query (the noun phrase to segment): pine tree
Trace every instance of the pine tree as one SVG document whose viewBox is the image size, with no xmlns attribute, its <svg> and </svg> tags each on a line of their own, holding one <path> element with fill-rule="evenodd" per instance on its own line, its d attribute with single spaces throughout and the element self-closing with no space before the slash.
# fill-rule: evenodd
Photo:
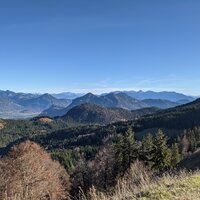
<svg viewBox="0 0 200 200">
<path fill-rule="evenodd" d="M 157 134 L 155 135 L 153 148 L 152 153 L 152 160 L 154 164 L 153 163 L 153 168 L 158 169 L 156 170 L 162 171 L 171 166 L 171 152 L 167 145 L 167 138 L 162 131 L 163 130 L 158 130 Z"/>
<path fill-rule="evenodd" d="M 129 169 L 131 165 L 138 157 L 138 145 L 136 141 L 135 142 L 134 133 L 133 134 L 132 129 L 129 128 L 124 135 L 119 137 L 117 141 L 114 145 L 114 149 L 116 164 L 116 174 L 119 176 L 123 176 L 125 172 Z"/>
<path fill-rule="evenodd" d="M 140 155 L 140 159 L 148 163 L 152 158 L 153 142 L 153 138 L 152 134 L 149 133 L 143 137 L 142 142 L 141 150 Z"/>
</svg>

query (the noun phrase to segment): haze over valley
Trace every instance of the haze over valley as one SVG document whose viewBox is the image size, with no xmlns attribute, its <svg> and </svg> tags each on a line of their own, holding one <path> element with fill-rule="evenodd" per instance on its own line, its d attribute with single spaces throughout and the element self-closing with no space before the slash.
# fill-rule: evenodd
<svg viewBox="0 0 200 200">
<path fill-rule="evenodd" d="M 105 94 L 97 95 L 90 93 L 85 94 L 71 93 L 47 94 L 16 93 L 8 90 L 6 91 L 0 91 L 0 118 L 21 119 L 27 119 L 38 116 L 44 116 L 51 117 L 62 116 L 66 114 L 71 109 L 84 103 L 93 104 L 109 108 L 121 108 L 127 110 L 135 110 L 144 108 L 155 107 L 161 109 L 165 109 L 188 103 L 196 98 L 196 97 L 185 95 L 180 93 L 172 92 L 157 92 L 149 91 L 145 92 L 141 91 L 136 92 L 134 91 L 121 91 L 113 92 Z"/>
</svg>

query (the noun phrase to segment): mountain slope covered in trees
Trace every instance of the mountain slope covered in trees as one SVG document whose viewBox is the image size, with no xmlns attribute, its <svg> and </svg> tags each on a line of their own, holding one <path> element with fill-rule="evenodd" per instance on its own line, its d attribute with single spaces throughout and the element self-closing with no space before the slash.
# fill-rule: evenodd
<svg viewBox="0 0 200 200">
<path fill-rule="evenodd" d="M 145 108 L 137 110 L 130 111 L 125 109 L 119 108 L 109 108 L 93 104 L 85 103 L 87 104 L 83 104 L 76 106 L 67 112 L 68 113 L 61 118 L 71 123 L 80 124 L 92 124 L 94 123 L 103 125 L 121 121 L 125 121 L 132 120 L 136 119 L 148 114 L 151 114 L 158 111 L 160 109 L 154 108 Z"/>
<path fill-rule="evenodd" d="M 155 127 L 171 128 L 178 129 L 185 129 L 200 125 L 200 99 L 198 99 L 190 103 L 173 108 L 162 111 L 157 114 L 153 115 L 141 120 L 139 123 L 141 124 L 141 126 L 143 129 Z"/>
</svg>

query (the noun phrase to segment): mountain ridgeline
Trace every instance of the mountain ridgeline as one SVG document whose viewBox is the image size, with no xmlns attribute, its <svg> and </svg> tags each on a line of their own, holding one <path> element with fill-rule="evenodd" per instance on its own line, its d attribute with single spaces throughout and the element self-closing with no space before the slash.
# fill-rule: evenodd
<svg viewBox="0 0 200 200">
<path fill-rule="evenodd" d="M 19 119 L 25 119 L 40 116 L 54 117 L 66 115 L 69 110 L 75 107 L 85 103 L 94 104 L 108 108 L 120 108 L 128 110 L 134 110 L 151 107 L 156 107 L 161 109 L 165 109 L 177 106 L 188 102 L 194 98 L 182 94 L 165 92 L 161 93 L 149 92 L 132 92 L 134 91 L 126 92 L 113 92 L 108 94 L 96 95 L 89 93 L 84 95 L 82 94 L 68 93 L 52 94 L 41 94 L 21 93 L 17 93 L 10 91 L 0 91 L 0 118 Z M 147 99 L 141 97 L 149 97 Z M 156 96 L 159 99 L 155 99 Z M 167 99 L 163 99 L 164 96 Z M 174 101 L 168 100 L 173 99 Z M 136 96 L 137 98 L 133 97 Z"/>
<path fill-rule="evenodd" d="M 117 94 L 111 93 L 104 96 L 98 96 L 91 93 L 89 93 L 81 97 L 76 99 L 72 101 L 72 103 L 66 108 L 64 112 L 66 113 L 72 108 L 76 106 L 80 105 L 84 103 L 89 103 L 98 105 L 111 108 L 121 108 L 129 110 L 133 110 L 143 108 L 148 106 L 144 103 L 136 99 L 134 99 L 127 95 L 122 93 Z"/>
<path fill-rule="evenodd" d="M 183 103 L 179 102 L 173 102 L 169 100 L 157 99 L 149 99 L 139 100 L 128 95 L 128 94 L 115 92 L 107 94 L 99 95 L 95 95 L 91 93 L 89 93 L 76 99 L 72 100 L 72 103 L 67 107 L 63 109 L 59 109 L 59 108 L 54 106 L 54 105 L 49 108 L 42 113 L 41 116 L 48 116 L 53 117 L 58 116 L 62 116 L 64 115 L 71 109 L 82 104 L 88 103 L 97 105 L 109 108 L 121 108 L 129 110 L 135 110 L 139 109 L 152 107 L 156 107 L 160 109 L 165 109 L 177 106 L 187 102 L 190 100 L 182 100 Z M 188 98 L 183 95 L 183 97 Z"/>
</svg>

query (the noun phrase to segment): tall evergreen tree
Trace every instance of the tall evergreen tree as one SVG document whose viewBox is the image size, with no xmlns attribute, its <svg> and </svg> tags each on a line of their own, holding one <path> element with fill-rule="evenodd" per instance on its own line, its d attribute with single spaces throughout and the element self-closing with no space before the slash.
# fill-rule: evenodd
<svg viewBox="0 0 200 200">
<path fill-rule="evenodd" d="M 171 152 L 167 145 L 167 138 L 164 134 L 162 130 L 159 129 L 156 135 L 155 135 L 152 153 L 152 160 L 154 164 L 153 165 L 154 168 L 160 171 L 164 170 L 169 167 L 171 166 Z"/>
<path fill-rule="evenodd" d="M 116 172 L 118 176 L 123 176 L 125 172 L 129 169 L 131 165 L 138 157 L 138 145 L 134 137 L 134 133 L 133 133 L 131 128 L 129 128 L 124 135 L 119 137 L 117 141 L 114 145 L 114 149 L 116 164 Z"/>
<path fill-rule="evenodd" d="M 146 162 L 148 162 L 153 159 L 152 158 L 153 142 L 153 138 L 152 134 L 149 133 L 143 137 L 142 142 L 140 154 L 140 159 Z"/>
</svg>

